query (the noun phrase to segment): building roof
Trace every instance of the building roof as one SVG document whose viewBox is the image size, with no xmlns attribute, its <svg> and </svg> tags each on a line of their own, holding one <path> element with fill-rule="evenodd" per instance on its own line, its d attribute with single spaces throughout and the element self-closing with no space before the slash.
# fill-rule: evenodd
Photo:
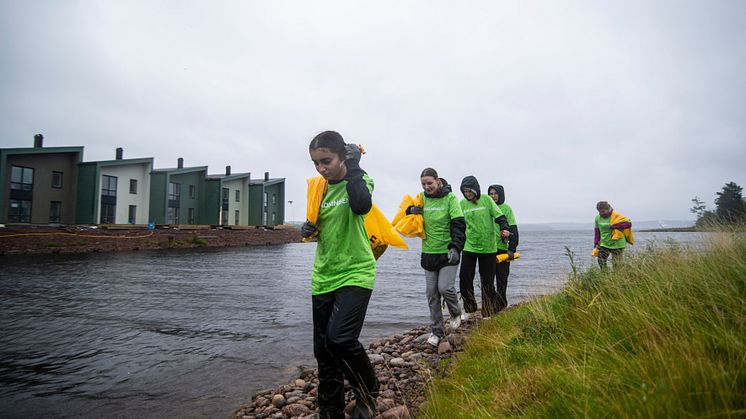
<svg viewBox="0 0 746 419">
<path fill-rule="evenodd" d="M 94 161 L 87 162 L 83 162 L 79 163 L 80 166 L 89 165 L 97 165 L 102 167 L 109 166 L 132 165 L 149 163 L 152 165 L 154 160 L 152 157 L 150 158 L 120 159 L 116 160 Z"/>
<path fill-rule="evenodd" d="M 154 169 L 151 173 L 162 173 L 179 174 L 195 172 L 202 171 L 207 171 L 207 166 L 198 166 L 194 167 L 174 168 Z"/>
<path fill-rule="evenodd" d="M 239 179 L 244 178 L 250 178 L 251 174 L 250 172 L 246 172 L 244 173 L 239 173 L 228 175 L 222 174 L 218 174 L 208 175 L 206 179 L 209 180 L 220 180 L 227 181 Z"/>
<path fill-rule="evenodd" d="M 29 154 L 42 154 L 65 153 L 80 153 L 82 158 L 84 147 L 82 146 L 70 146 L 68 147 L 30 147 L 8 148 L 0 148 L 0 154 L 12 155 Z"/>
<path fill-rule="evenodd" d="M 268 186 L 271 185 L 275 184 L 284 183 L 285 182 L 285 178 L 271 178 L 265 181 L 262 177 L 262 179 L 251 179 L 250 181 L 250 185 L 261 185 L 263 184 Z"/>
</svg>

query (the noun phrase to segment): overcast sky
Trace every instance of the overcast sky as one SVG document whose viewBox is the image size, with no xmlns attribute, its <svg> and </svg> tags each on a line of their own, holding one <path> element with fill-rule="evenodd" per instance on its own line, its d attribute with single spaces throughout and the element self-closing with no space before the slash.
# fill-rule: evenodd
<svg viewBox="0 0 746 419">
<path fill-rule="evenodd" d="M 713 208 L 714 193 L 730 180 L 746 187 L 746 1 L 443 1 L 308 2 L 300 1 L 0 1 L 0 147 L 30 147 L 37 132 L 45 135 L 45 146 L 85 146 L 84 161 L 113 160 L 116 147 L 124 147 L 125 158 L 154 157 L 156 168 L 174 167 L 181 156 L 187 166 L 208 166 L 211 174 L 221 173 L 228 164 L 233 171 L 286 178 L 287 217 L 301 220 L 305 212 L 305 178 L 316 174 L 308 154 L 308 143 L 315 134 L 326 129 L 338 130 L 349 142 L 362 143 L 368 151 L 360 165 L 375 179 L 374 201 L 391 217 L 403 194 L 420 192 L 419 175 L 424 167 L 433 167 L 457 189 L 463 176 L 476 175 L 485 193 L 489 184 L 502 183 L 519 223 L 592 221 L 596 201 L 605 199 L 625 214 L 637 220 L 690 219 L 691 197 L 698 196 Z"/>
</svg>

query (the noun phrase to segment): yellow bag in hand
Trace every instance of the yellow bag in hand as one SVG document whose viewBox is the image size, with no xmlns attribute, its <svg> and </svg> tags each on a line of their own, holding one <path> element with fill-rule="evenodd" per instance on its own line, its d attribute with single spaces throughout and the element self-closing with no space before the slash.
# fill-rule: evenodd
<svg viewBox="0 0 746 419">
<path fill-rule="evenodd" d="M 420 214 L 406 214 L 406 209 L 410 206 L 414 205 L 419 206 L 423 205 L 421 196 L 418 194 L 413 198 L 407 194 L 403 198 L 393 222 L 396 231 L 407 237 L 418 237 L 422 239 L 426 238 L 424 227 L 424 217 Z"/>
<path fill-rule="evenodd" d="M 325 194 L 327 190 L 328 183 L 322 176 L 315 176 L 317 177 L 308 178 L 307 181 L 308 186 L 307 191 L 307 214 L 306 219 L 315 224 L 318 222 L 319 210 Z M 303 238 L 304 243 L 310 241 L 312 237 L 316 236 L 318 233 L 318 229 L 311 237 Z"/>
<path fill-rule="evenodd" d="M 500 254 L 496 255 L 496 262 L 499 263 L 507 262 L 511 262 L 512 261 L 508 260 L 509 257 L 507 253 L 505 254 Z M 519 252 L 514 252 L 514 260 L 520 258 L 521 256 Z"/>
<path fill-rule="evenodd" d="M 599 253 L 599 250 L 596 246 L 592 251 L 591 256 L 593 257 L 597 257 Z"/>
<path fill-rule="evenodd" d="M 404 241 L 400 235 L 395 231 L 385 216 L 374 203 L 372 207 L 366 216 L 365 221 L 365 226 L 371 245 L 374 256 L 376 260 L 383 254 L 389 245 L 399 248 L 408 249 L 408 245 Z"/>
</svg>

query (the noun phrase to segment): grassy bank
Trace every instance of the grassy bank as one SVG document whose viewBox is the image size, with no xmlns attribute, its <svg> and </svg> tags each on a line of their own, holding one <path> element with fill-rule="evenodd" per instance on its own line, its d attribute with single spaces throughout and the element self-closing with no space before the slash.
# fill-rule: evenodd
<svg viewBox="0 0 746 419">
<path fill-rule="evenodd" d="M 694 253 L 674 246 L 648 250 L 645 254 L 628 258 L 626 268 L 606 274 L 594 269 L 573 277 L 565 292 L 532 302 L 491 319 L 470 337 L 465 353 L 458 359 L 447 378 L 435 381 L 423 416 L 436 418 L 525 416 L 536 417 L 746 417 L 746 240 L 734 234 L 721 234 L 706 251 Z"/>
</svg>

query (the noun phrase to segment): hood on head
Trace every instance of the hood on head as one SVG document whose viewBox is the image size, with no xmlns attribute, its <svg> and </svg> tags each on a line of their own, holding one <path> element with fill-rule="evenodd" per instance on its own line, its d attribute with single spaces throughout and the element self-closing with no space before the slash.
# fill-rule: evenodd
<svg viewBox="0 0 746 419">
<path fill-rule="evenodd" d="M 463 195 L 466 188 L 474 190 L 476 193 L 476 199 L 478 200 L 481 195 L 481 191 L 480 186 L 477 180 L 474 176 L 466 176 L 462 181 L 460 189 Z"/>
<path fill-rule="evenodd" d="M 499 196 L 498 201 L 495 203 L 499 205 L 504 203 L 505 201 L 505 195 L 503 186 L 495 184 L 496 185 L 492 185 L 488 188 L 488 192 L 489 194 L 492 190 L 496 190 Z"/>
</svg>

